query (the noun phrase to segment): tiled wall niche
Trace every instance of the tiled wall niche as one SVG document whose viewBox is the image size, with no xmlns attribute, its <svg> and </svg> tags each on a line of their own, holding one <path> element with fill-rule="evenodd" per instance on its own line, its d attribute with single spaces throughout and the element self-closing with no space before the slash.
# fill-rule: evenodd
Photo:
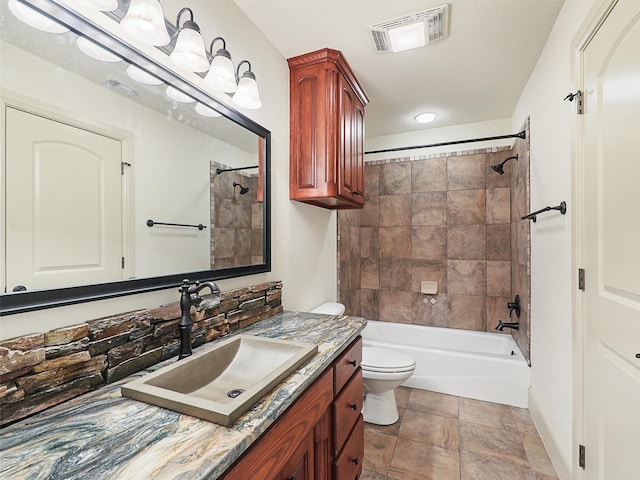
<svg viewBox="0 0 640 480">
<path fill-rule="evenodd" d="M 519 218 L 528 211 L 529 150 L 527 122 L 527 140 L 516 140 L 515 146 L 457 152 L 426 157 L 393 159 L 367 163 L 365 169 L 366 204 L 362 210 L 339 211 L 338 270 L 339 298 L 350 314 L 383 321 L 494 332 L 499 320 L 509 321 L 507 304 L 517 292 L 521 296 L 522 306 L 520 321 L 523 328 L 514 335 L 526 357 L 529 353 L 529 224 Z M 438 292 L 435 296 L 419 293 L 422 280 L 438 282 Z M 517 153 L 520 160 L 506 163 L 504 176 L 499 175 L 489 167 Z"/>
<path fill-rule="evenodd" d="M 258 200 L 258 187 L 259 177 L 255 175 L 248 175 L 242 172 L 224 172 L 216 175 L 216 168 L 230 168 L 212 161 L 211 168 L 211 190 L 210 194 L 211 202 L 211 268 L 215 269 L 260 264 L 264 262 L 263 253 L 263 203 Z M 246 194 L 240 194 L 240 187 L 233 187 L 234 182 L 250 189 Z"/>
<path fill-rule="evenodd" d="M 9 424 L 89 391 L 94 390 L 177 355 L 179 350 L 178 321 L 181 313 L 178 301 L 155 309 L 140 310 L 87 321 L 81 324 L 46 332 L 0 341 L 0 426 Z M 192 309 L 193 328 L 192 333 L 192 345 L 199 346 L 281 312 L 282 282 L 269 282 L 263 284 L 222 292 L 220 305 L 214 309 L 198 312 Z"/>
</svg>

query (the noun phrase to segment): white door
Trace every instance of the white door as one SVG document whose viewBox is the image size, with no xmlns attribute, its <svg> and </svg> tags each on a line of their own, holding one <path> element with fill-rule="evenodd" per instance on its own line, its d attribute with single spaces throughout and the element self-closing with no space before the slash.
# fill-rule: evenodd
<svg viewBox="0 0 640 480">
<path fill-rule="evenodd" d="M 586 287 L 583 299 L 585 342 L 585 436 L 586 458 L 585 478 L 591 480 L 640 480 L 640 0 L 619 0 L 583 51 L 585 107 L 584 122 L 584 264 L 586 271 Z"/>
<path fill-rule="evenodd" d="M 8 179 L 6 187 L 6 287 L 9 292 L 19 285 L 34 290 L 98 283 L 122 279 L 122 239 L 121 142 L 92 132 L 7 106 L 6 113 L 6 175 Z"/>
</svg>

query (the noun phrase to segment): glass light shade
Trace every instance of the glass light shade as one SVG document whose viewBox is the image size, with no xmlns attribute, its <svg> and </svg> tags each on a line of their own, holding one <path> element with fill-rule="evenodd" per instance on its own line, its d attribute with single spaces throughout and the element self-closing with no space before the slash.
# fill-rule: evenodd
<svg viewBox="0 0 640 480">
<path fill-rule="evenodd" d="M 93 42 L 84 37 L 78 37 L 76 41 L 76 45 L 82 52 L 91 57 L 97 60 L 104 61 L 104 62 L 113 63 L 121 61 L 121 58 L 110 52 L 104 48 Z"/>
<path fill-rule="evenodd" d="M 140 83 L 148 85 L 160 85 L 164 83 L 163 81 L 157 78 L 136 66 L 131 64 L 127 67 L 126 72 L 131 78 Z"/>
<path fill-rule="evenodd" d="M 231 100 L 239 107 L 250 109 L 259 109 L 262 105 L 260 98 L 258 86 L 253 73 L 246 71 L 238 83 L 237 90 Z"/>
<path fill-rule="evenodd" d="M 227 56 L 219 51 L 212 60 L 210 69 L 204 79 L 204 84 L 211 89 L 219 92 L 232 93 L 236 91 L 237 87 L 234 69 L 230 56 Z"/>
<path fill-rule="evenodd" d="M 393 53 L 421 47 L 426 45 L 425 28 L 425 23 L 421 21 L 390 29 L 388 32 Z"/>
<path fill-rule="evenodd" d="M 416 115 L 414 118 L 418 123 L 420 123 L 424 124 L 429 123 L 435 120 L 436 116 L 436 114 L 431 112 L 427 112 Z"/>
<path fill-rule="evenodd" d="M 138 41 L 149 45 L 160 46 L 168 45 L 170 38 L 166 28 L 165 20 L 162 8 L 158 0 L 131 0 L 127 13 L 120 23 L 123 29 L 133 38 Z"/>
<path fill-rule="evenodd" d="M 173 87 L 169 85 L 166 90 L 166 95 L 171 99 L 177 102 L 184 103 L 190 103 L 196 100 Z"/>
<path fill-rule="evenodd" d="M 221 117 L 221 114 L 218 112 L 203 104 L 199 102 L 198 102 L 196 106 L 195 107 L 195 111 L 202 116 L 214 118 L 217 117 Z"/>
<path fill-rule="evenodd" d="M 189 27 L 185 27 L 180 30 L 175 47 L 170 56 L 171 61 L 178 66 L 186 70 L 194 72 L 203 72 L 209 69 L 209 63 L 206 55 L 203 38 L 198 31 Z"/>
<path fill-rule="evenodd" d="M 72 6 L 75 4 L 82 4 L 90 6 L 97 9 L 101 11 L 112 11 L 118 8 L 118 0 L 64 0 L 64 2 Z"/>
<path fill-rule="evenodd" d="M 51 33 L 64 33 L 69 31 L 67 28 L 55 21 L 26 5 L 15 0 L 9 0 L 8 3 L 9 10 L 20 20 L 30 26 L 39 30 Z"/>
</svg>

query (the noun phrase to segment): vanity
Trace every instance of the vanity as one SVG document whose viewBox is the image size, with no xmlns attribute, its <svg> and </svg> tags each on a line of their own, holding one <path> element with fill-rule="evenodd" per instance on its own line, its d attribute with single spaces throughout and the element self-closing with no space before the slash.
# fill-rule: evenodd
<svg viewBox="0 0 640 480">
<path fill-rule="evenodd" d="M 169 360 L 93 392 L 81 396 L 0 430 L 0 477 L 16 479 L 51 478 L 204 479 L 305 479 L 356 479 L 361 471 L 364 448 L 364 430 L 361 412 L 362 392 L 360 333 L 366 324 L 365 319 L 296 312 L 283 312 L 235 333 L 317 344 L 318 351 L 311 359 L 271 391 L 229 428 L 121 396 L 120 387 L 133 379 L 154 371 L 176 359 Z"/>
</svg>

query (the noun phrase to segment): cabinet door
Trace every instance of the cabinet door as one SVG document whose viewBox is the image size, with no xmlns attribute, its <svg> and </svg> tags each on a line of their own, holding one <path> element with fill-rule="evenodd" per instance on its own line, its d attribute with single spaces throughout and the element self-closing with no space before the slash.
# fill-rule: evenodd
<svg viewBox="0 0 640 480">
<path fill-rule="evenodd" d="M 339 195 L 344 198 L 364 205 L 363 152 L 363 140 L 364 110 L 352 89 L 344 77 L 339 76 L 338 117 L 338 137 L 337 150 Z"/>
<path fill-rule="evenodd" d="M 314 435 L 313 430 L 300 445 L 285 466 L 278 477 L 278 480 L 314 480 Z"/>
</svg>

